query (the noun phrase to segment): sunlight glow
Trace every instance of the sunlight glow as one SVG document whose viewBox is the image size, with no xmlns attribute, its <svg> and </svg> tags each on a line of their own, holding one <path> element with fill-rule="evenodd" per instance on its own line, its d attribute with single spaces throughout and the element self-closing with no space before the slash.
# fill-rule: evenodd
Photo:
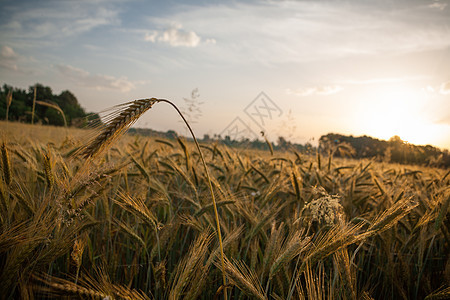
<svg viewBox="0 0 450 300">
<path fill-rule="evenodd" d="M 387 140 L 396 134 L 403 140 L 410 143 L 419 145 L 434 144 L 441 139 L 445 131 L 442 125 L 434 124 L 426 113 L 427 96 L 406 87 L 385 88 L 381 89 L 360 107 L 359 120 L 361 127 L 367 134 L 378 138 Z"/>
</svg>

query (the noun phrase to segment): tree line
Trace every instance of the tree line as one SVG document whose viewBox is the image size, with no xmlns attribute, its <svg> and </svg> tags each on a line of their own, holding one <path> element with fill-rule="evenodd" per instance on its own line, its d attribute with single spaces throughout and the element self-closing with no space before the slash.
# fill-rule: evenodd
<svg viewBox="0 0 450 300">
<path fill-rule="evenodd" d="M 303 154 L 314 154 L 318 152 L 324 156 L 343 157 L 357 159 L 366 158 L 381 162 L 418 165 L 445 168 L 450 168 L 450 154 L 448 150 L 441 150 L 431 145 L 419 146 L 407 143 L 397 136 L 392 137 L 390 140 L 386 141 L 367 136 L 355 137 L 332 133 L 320 137 L 317 148 L 309 142 L 304 144 L 293 143 L 280 136 L 275 143 L 262 139 L 257 139 L 251 140 L 247 138 L 238 140 L 232 139 L 228 136 L 222 137 L 219 135 L 210 136 L 206 133 L 199 141 L 205 143 L 216 143 L 225 145 L 230 147 L 270 151 L 286 151 L 295 152 Z M 146 128 L 131 128 L 129 133 L 146 136 L 150 136 L 172 140 L 178 139 L 178 134 L 172 130 L 165 132 L 161 132 Z"/>
<path fill-rule="evenodd" d="M 356 137 L 330 133 L 322 136 L 319 140 L 319 151 L 326 153 L 331 153 L 335 156 L 339 157 L 368 158 L 373 158 L 379 161 L 383 161 L 391 163 L 412 164 L 438 167 L 443 168 L 450 168 L 450 153 L 447 149 L 442 150 L 430 145 L 421 146 L 408 143 L 404 141 L 398 136 L 394 136 L 387 141 L 365 136 Z"/>
<path fill-rule="evenodd" d="M 51 125 L 62 126 L 66 125 L 80 127 L 85 125 L 87 114 L 83 107 L 82 108 L 74 94 L 67 90 L 63 91 L 59 94 L 54 94 L 51 88 L 38 83 L 28 88 L 28 90 L 13 87 L 4 83 L 0 90 L 0 119 L 29 123 L 46 124 Z"/>
</svg>

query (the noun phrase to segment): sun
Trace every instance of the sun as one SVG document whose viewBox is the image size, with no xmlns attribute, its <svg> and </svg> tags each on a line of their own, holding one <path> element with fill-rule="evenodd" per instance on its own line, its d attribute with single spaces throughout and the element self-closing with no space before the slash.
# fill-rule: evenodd
<svg viewBox="0 0 450 300">
<path fill-rule="evenodd" d="M 387 140 L 393 136 L 397 135 L 403 140 L 410 143 L 419 145 L 432 144 L 436 143 L 440 138 L 442 129 L 436 124 L 432 123 L 426 111 L 427 97 L 422 93 L 411 88 L 410 87 L 393 87 L 378 89 L 361 105 L 359 113 L 359 125 L 361 130 L 368 135 Z"/>
</svg>

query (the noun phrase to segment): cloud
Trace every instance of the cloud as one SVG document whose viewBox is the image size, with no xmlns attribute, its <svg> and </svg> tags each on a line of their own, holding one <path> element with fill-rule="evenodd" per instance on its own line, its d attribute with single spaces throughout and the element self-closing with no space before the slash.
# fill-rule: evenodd
<svg viewBox="0 0 450 300">
<path fill-rule="evenodd" d="M 210 39 L 206 39 L 205 42 L 207 44 L 216 44 L 216 40 L 214 39 L 208 38 Z"/>
<path fill-rule="evenodd" d="M 16 58 L 17 56 L 17 55 L 12 48 L 7 46 L 3 46 L 1 50 L 1 56 L 7 58 Z"/>
<path fill-rule="evenodd" d="M 4 12 L 6 17 L 0 23 L 0 29 L 4 38 L 20 40 L 27 40 L 28 44 L 32 41 L 41 44 L 53 41 L 54 42 L 67 37 L 74 36 L 90 31 L 97 27 L 107 25 L 120 24 L 119 13 L 119 9 L 114 5 L 114 1 L 109 2 L 105 1 L 84 1 L 80 4 L 79 1 L 54 1 L 32 2 L 27 1 L 22 3 L 18 2 L 16 5 L 6 7 Z"/>
<path fill-rule="evenodd" d="M 193 31 L 187 31 L 183 30 L 181 25 L 173 25 L 167 29 L 163 31 L 158 31 L 154 30 L 145 34 L 144 40 L 154 43 L 159 42 L 168 44 L 174 47 L 197 47 L 201 41 L 201 37 L 197 35 L 197 33 Z M 211 44 L 215 44 L 217 42 L 213 39 L 206 39 L 205 43 Z"/>
<path fill-rule="evenodd" d="M 323 86 L 320 86 L 304 87 L 293 90 L 289 89 L 286 90 L 286 93 L 289 95 L 301 96 L 320 95 L 324 96 L 334 94 L 339 92 L 343 89 L 341 86 L 337 85 L 327 85 Z"/>
<path fill-rule="evenodd" d="M 1 49 L 0 56 L 0 67 L 5 68 L 12 71 L 18 71 L 17 61 L 18 57 L 18 56 L 12 48 L 7 46 L 3 46 Z"/>
<path fill-rule="evenodd" d="M 375 84 L 379 84 L 394 83 L 410 81 L 422 80 L 426 78 L 427 77 L 421 76 L 415 76 L 411 77 L 395 77 L 375 78 L 363 80 L 348 80 L 341 82 L 344 84 L 360 85 Z"/>
<path fill-rule="evenodd" d="M 432 94 L 439 93 L 443 95 L 450 95 L 450 79 L 449 81 L 441 83 L 440 85 L 436 85 L 434 86 L 428 85 L 424 88 L 422 90 L 427 93 Z"/>
<path fill-rule="evenodd" d="M 166 14 L 149 19 L 155 24 L 176 20 L 201 37 L 207 35 L 221 41 L 221 49 L 211 49 L 210 55 L 224 60 L 236 62 L 256 62 L 268 65 L 280 63 L 299 63 L 360 56 L 397 55 L 426 51 L 448 49 L 450 42 L 449 19 L 439 11 L 429 9 L 426 5 L 401 1 L 388 5 L 381 5 L 377 2 L 353 1 L 344 6 L 334 1 L 266 1 L 262 2 L 254 1 L 245 2 L 233 1 L 227 5 L 219 4 L 201 5 L 185 5 Z M 151 32 L 148 37 L 158 42 Z"/>
<path fill-rule="evenodd" d="M 448 81 L 443 83 L 442 83 L 440 87 L 440 93 L 446 95 L 450 94 L 450 81 Z"/>
<path fill-rule="evenodd" d="M 434 93 L 435 92 L 435 88 L 429 85 L 427 85 L 423 90 L 426 92 L 430 93 Z"/>
<path fill-rule="evenodd" d="M 442 11 L 446 8 L 447 4 L 448 3 L 433 2 L 435 3 L 433 3 L 427 6 L 430 8 L 435 9 Z"/>
<path fill-rule="evenodd" d="M 179 46 L 192 47 L 197 47 L 201 39 L 195 32 L 191 31 L 185 31 L 180 28 L 182 27 L 173 27 L 173 28 L 166 29 L 158 39 L 160 41 L 165 42 L 175 47 Z"/>
<path fill-rule="evenodd" d="M 93 88 L 100 90 L 108 89 L 113 90 L 118 90 L 122 92 L 127 92 L 136 88 L 136 85 L 144 82 L 133 82 L 124 77 L 117 78 L 112 76 L 104 75 L 93 75 L 86 71 L 69 65 L 56 65 L 56 69 L 63 75 L 67 77 L 81 85 L 88 87 Z"/>
<path fill-rule="evenodd" d="M 144 39 L 145 41 L 154 42 L 152 43 L 156 42 L 156 39 L 159 33 L 157 31 L 153 31 L 150 33 L 146 33 Z"/>
</svg>

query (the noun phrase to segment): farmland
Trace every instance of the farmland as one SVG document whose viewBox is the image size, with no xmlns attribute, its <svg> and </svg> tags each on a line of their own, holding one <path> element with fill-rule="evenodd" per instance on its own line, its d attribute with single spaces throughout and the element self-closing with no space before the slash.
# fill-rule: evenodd
<svg viewBox="0 0 450 300">
<path fill-rule="evenodd" d="M 442 299 L 450 297 L 450 213 L 449 170 L 382 163 L 369 160 L 338 159 L 320 153 L 306 154 L 292 150 L 269 152 L 227 147 L 215 142 L 200 144 L 210 174 L 223 241 L 224 261 L 222 265 L 214 210 L 207 177 L 198 151 L 193 143 L 182 138 L 171 140 L 126 135 L 94 159 L 88 160 L 73 155 L 74 150 L 84 145 L 86 130 L 1 122 L 0 127 L 2 164 L 0 186 L 0 289 L 6 299 L 78 298 L 123 299 L 223 299 L 226 294 L 229 299 Z"/>
</svg>

